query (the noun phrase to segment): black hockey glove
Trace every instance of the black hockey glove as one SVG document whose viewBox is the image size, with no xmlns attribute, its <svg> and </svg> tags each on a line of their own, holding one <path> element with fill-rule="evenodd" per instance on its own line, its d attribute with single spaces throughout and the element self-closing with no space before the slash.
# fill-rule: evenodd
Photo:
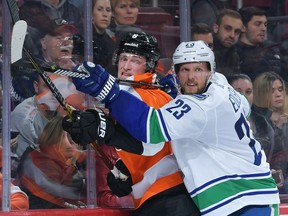
<svg viewBox="0 0 288 216">
<path fill-rule="evenodd" d="M 114 166 L 114 169 L 109 172 L 107 176 L 107 183 L 113 194 L 114 194 L 119 197 L 122 197 L 130 194 L 132 190 L 132 182 L 131 175 L 129 171 L 121 159 L 119 159 Z"/>
<path fill-rule="evenodd" d="M 68 116 L 64 117 L 62 124 L 63 129 L 69 133 L 74 142 L 81 145 L 86 145 L 96 140 L 98 144 L 103 144 L 111 138 L 114 133 L 114 127 L 112 123 L 107 118 L 102 110 L 97 109 L 90 109 L 83 112 L 77 110 L 72 112 L 73 120 Z"/>
</svg>

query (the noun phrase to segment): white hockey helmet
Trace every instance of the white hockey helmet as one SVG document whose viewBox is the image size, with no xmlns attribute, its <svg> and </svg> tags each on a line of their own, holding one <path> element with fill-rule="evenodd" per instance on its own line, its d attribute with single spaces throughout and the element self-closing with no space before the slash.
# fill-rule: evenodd
<svg viewBox="0 0 288 216">
<path fill-rule="evenodd" d="M 177 67 L 177 65 L 185 63 L 196 62 L 208 62 L 210 66 L 211 73 L 213 74 L 215 71 L 216 64 L 215 63 L 215 57 L 213 52 L 207 45 L 207 44 L 202 41 L 198 41 L 182 42 L 176 49 L 173 55 L 173 64 L 172 68 L 174 72 L 174 73 L 178 73 L 179 67 Z"/>
</svg>

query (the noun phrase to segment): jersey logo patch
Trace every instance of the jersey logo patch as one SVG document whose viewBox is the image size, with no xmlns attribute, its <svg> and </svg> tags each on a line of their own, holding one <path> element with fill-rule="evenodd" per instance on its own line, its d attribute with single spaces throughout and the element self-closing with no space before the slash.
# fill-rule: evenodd
<svg viewBox="0 0 288 216">
<path fill-rule="evenodd" d="M 209 97 L 209 95 L 203 94 L 192 94 L 194 95 L 190 95 L 198 100 L 204 100 Z"/>
</svg>

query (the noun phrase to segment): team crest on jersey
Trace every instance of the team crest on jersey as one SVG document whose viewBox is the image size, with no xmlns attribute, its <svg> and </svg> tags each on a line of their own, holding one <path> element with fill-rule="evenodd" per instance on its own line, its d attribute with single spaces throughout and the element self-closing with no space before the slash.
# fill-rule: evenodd
<svg viewBox="0 0 288 216">
<path fill-rule="evenodd" d="M 194 42 L 190 42 L 192 43 L 186 43 L 186 48 L 190 48 L 194 47 Z"/>
<path fill-rule="evenodd" d="M 199 100 L 204 100 L 210 96 L 206 94 L 192 94 L 191 96 Z"/>
</svg>

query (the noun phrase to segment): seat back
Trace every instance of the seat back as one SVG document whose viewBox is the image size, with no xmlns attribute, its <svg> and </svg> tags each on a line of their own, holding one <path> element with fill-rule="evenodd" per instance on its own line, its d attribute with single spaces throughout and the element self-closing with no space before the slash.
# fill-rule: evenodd
<svg viewBox="0 0 288 216">
<path fill-rule="evenodd" d="M 160 39 L 161 45 L 160 43 L 161 51 L 161 57 L 164 58 L 172 58 L 172 56 L 175 50 L 179 44 L 180 42 L 180 27 L 178 26 L 164 25 L 163 27 L 162 25 L 161 36 L 161 41 Z"/>
<path fill-rule="evenodd" d="M 158 41 L 160 50 L 161 50 L 161 35 L 162 27 L 165 25 L 173 25 L 173 17 L 171 14 L 164 12 L 140 12 L 139 11 L 137 20 L 136 25 L 140 28 L 145 32 L 156 37 L 157 41 Z"/>
</svg>

